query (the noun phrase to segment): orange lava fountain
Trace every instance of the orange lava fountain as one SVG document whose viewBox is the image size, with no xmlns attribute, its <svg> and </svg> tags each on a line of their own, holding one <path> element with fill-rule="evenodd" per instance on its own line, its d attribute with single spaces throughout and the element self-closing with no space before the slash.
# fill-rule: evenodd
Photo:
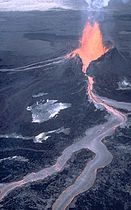
<svg viewBox="0 0 131 210">
<path fill-rule="evenodd" d="M 96 23 L 92 26 L 90 22 L 88 22 L 85 28 L 84 28 L 82 37 L 80 41 L 80 47 L 72 52 L 72 53 L 68 55 L 73 57 L 78 54 L 81 59 L 82 59 L 83 67 L 82 71 L 85 73 L 86 73 L 86 70 L 90 62 L 97 59 L 98 58 L 106 52 L 109 51 L 103 45 L 103 41 L 102 36 L 99 25 L 100 24 Z"/>
</svg>

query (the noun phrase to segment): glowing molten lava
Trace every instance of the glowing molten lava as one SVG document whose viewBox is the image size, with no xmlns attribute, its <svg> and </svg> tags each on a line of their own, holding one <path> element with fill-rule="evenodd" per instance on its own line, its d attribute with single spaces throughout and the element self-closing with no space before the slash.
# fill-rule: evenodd
<svg viewBox="0 0 131 210">
<path fill-rule="evenodd" d="M 85 28 L 84 28 L 82 37 L 80 41 L 80 47 L 71 53 L 70 55 L 74 57 L 77 53 L 82 60 L 83 66 L 83 72 L 86 73 L 86 70 L 88 66 L 91 61 L 95 60 L 103 55 L 107 50 L 103 45 L 103 41 L 102 36 L 99 25 L 100 24 L 96 23 L 92 26 L 90 22 L 88 22 L 88 23 Z"/>
</svg>

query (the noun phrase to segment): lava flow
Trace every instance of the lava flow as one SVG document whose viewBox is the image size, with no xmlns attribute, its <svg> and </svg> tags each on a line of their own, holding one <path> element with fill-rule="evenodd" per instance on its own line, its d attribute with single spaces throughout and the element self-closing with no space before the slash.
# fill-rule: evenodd
<svg viewBox="0 0 131 210">
<path fill-rule="evenodd" d="M 118 102 L 113 101 L 115 100 L 104 99 L 104 101 L 102 97 L 98 96 L 93 93 L 93 78 L 87 75 L 88 79 L 88 94 L 91 101 L 95 104 L 99 105 L 103 107 L 107 110 L 110 115 L 107 122 L 93 127 L 89 129 L 85 132 L 85 136 L 80 138 L 80 139 L 65 149 L 57 160 L 55 164 L 49 167 L 39 171 L 35 173 L 28 174 L 27 176 L 24 176 L 22 180 L 15 182 L 0 185 L 0 192 L 1 190 L 0 198 L 1 200 L 10 192 L 16 188 L 21 186 L 27 183 L 45 179 L 45 178 L 54 174 L 62 170 L 67 162 L 71 157 L 73 153 L 82 149 L 88 149 L 95 153 L 95 158 L 89 161 L 84 169 L 73 184 L 65 189 L 56 200 L 52 207 L 53 210 L 62 210 L 66 209 L 73 199 L 79 194 L 86 191 L 92 187 L 94 183 L 98 169 L 107 166 L 112 160 L 112 155 L 105 146 L 102 142 L 104 138 L 111 135 L 117 127 L 122 125 L 126 123 L 127 119 L 126 115 L 113 108 L 117 103 L 117 106 L 127 110 L 131 111 L 131 107 L 130 104 Z M 99 24 L 95 23 L 93 27 L 89 22 L 83 32 L 82 38 L 80 42 L 80 47 L 68 55 L 67 57 L 74 56 L 78 54 L 81 59 L 83 63 L 83 72 L 85 73 L 88 66 L 91 61 L 96 59 L 102 55 L 107 51 L 103 45 L 101 32 L 100 31 Z M 111 106 L 107 105 L 111 103 Z"/>
<path fill-rule="evenodd" d="M 115 109 L 111 107 L 106 104 L 106 100 L 103 102 L 100 96 L 99 99 L 93 92 L 93 82 L 94 84 L 93 78 L 87 75 L 88 79 L 88 94 L 91 101 L 95 104 L 102 106 L 110 113 L 110 117 L 107 122 L 102 125 L 93 127 L 94 133 L 88 130 L 86 133 L 87 141 L 83 147 L 83 148 L 87 148 L 96 154 L 95 158 L 87 164 L 84 170 L 76 180 L 74 184 L 65 189 L 58 198 L 53 205 L 53 210 L 57 210 L 66 209 L 67 207 L 77 195 L 86 191 L 92 187 L 94 183 L 96 176 L 97 170 L 106 166 L 111 162 L 113 157 L 106 147 L 102 142 L 105 137 L 110 136 L 117 127 L 122 125 L 126 123 L 127 119 L 126 115 L 123 114 Z M 92 26 L 89 21 L 83 32 L 82 38 L 80 42 L 80 47 L 68 55 L 68 57 L 75 57 L 77 54 L 81 58 L 83 65 L 82 71 L 86 74 L 87 69 L 91 61 L 95 60 L 101 56 L 109 50 L 104 47 L 101 31 L 98 23 L 96 23 Z M 83 144 L 82 140 L 80 144 Z M 91 135 L 91 141 L 90 138 L 90 134 Z M 114 102 L 112 105 L 114 106 Z"/>
</svg>

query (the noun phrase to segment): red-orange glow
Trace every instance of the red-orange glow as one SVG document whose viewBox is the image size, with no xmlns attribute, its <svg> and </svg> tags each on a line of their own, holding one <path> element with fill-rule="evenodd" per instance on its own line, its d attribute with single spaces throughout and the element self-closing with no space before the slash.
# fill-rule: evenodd
<svg viewBox="0 0 131 210">
<path fill-rule="evenodd" d="M 103 45 L 102 35 L 100 29 L 99 25 L 100 24 L 96 23 L 92 26 L 90 22 L 88 22 L 88 23 L 83 31 L 83 33 L 82 37 L 80 41 L 80 47 L 71 53 L 70 55 L 74 57 L 77 53 L 82 60 L 83 66 L 83 72 L 86 73 L 86 70 L 88 66 L 91 61 L 95 60 L 105 53 L 107 50 Z"/>
</svg>

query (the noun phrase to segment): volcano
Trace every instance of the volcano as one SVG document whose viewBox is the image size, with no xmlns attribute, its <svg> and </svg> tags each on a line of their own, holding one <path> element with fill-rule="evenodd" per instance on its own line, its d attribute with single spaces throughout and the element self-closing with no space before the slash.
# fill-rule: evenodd
<svg viewBox="0 0 131 210">
<path fill-rule="evenodd" d="M 130 126 L 129 122 L 131 109 L 130 98 L 130 55 L 126 52 L 116 48 L 107 49 L 103 43 L 104 36 L 101 30 L 102 23 L 97 22 L 93 24 L 86 20 L 85 27 L 83 23 L 84 31 L 80 27 L 80 15 L 75 11 L 52 11 L 42 13 L 37 12 L 25 13 L 3 13 L 2 18 L 7 21 L 1 23 L 2 25 L 1 34 L 3 41 L 0 46 L 1 58 L 0 74 L 1 86 L 0 94 L 2 99 L 0 103 L 1 128 L 0 135 L 1 142 L 0 165 L 2 173 L 0 175 L 1 180 L 0 189 L 0 208 L 5 209 L 52 209 L 56 210 L 69 209 L 81 210 L 88 209 L 101 209 L 128 210 L 130 205 L 129 201 L 130 197 L 129 192 L 129 172 L 128 168 L 130 163 L 129 157 L 130 147 L 129 143 L 130 137 Z M 9 25 L 10 30 L 5 32 L 3 29 Z M 125 16 L 121 15 L 121 19 L 125 20 Z M 106 13 L 107 14 L 110 20 L 110 14 Z M 120 19 L 115 17 L 117 22 Z M 13 35 L 17 33 L 17 37 Z"/>
</svg>

